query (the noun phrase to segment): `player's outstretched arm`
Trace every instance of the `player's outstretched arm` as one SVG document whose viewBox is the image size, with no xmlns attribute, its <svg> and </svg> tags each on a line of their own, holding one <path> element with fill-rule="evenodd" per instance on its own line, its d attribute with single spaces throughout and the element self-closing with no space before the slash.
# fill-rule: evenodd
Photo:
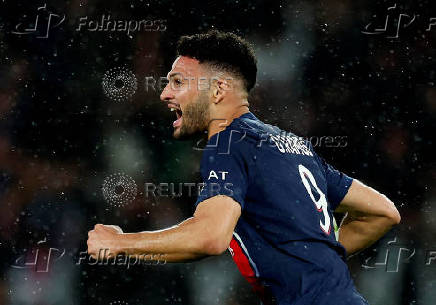
<svg viewBox="0 0 436 305">
<path fill-rule="evenodd" d="M 339 241 L 345 248 L 348 255 L 356 252 L 368 247 L 380 238 L 386 233 L 395 225 L 399 223 L 401 219 L 400 215 L 393 202 L 384 195 L 354 179 L 346 195 L 336 210 L 336 212 L 347 213 L 339 229 Z"/>
<path fill-rule="evenodd" d="M 164 260 L 168 262 L 180 262 L 196 260 L 211 255 L 218 255 L 222 253 L 228 248 L 237 222 L 241 214 L 241 208 L 239 204 L 231 198 L 226 196 L 216 196 L 207 199 L 198 205 L 193 217 L 189 218 L 177 225 L 163 230 L 134 233 L 123 233 L 119 230 L 115 230 L 112 226 L 96 225 L 94 229 L 88 233 L 88 253 L 95 258 L 97 258 L 102 249 L 109 249 L 107 255 L 116 255 L 120 254 L 133 255 L 140 257 L 145 255 L 158 254 L 159 260 Z"/>
</svg>

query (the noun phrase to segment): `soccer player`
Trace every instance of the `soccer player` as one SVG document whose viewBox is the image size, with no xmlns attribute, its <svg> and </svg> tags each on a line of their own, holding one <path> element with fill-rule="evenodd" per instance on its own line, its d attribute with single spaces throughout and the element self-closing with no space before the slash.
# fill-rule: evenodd
<svg viewBox="0 0 436 305">
<path fill-rule="evenodd" d="M 162 254 L 167 262 L 183 262 L 221 254 L 228 248 L 242 275 L 251 283 L 264 304 L 297 305 L 355 305 L 368 304 L 356 290 L 345 262 L 346 256 L 368 247 L 400 221 L 400 216 L 392 201 L 373 189 L 335 169 L 316 154 L 309 142 L 261 121 L 249 111 L 248 94 L 255 84 L 257 69 L 255 56 L 248 42 L 233 34 L 213 31 L 208 33 L 182 37 L 178 44 L 178 55 L 168 75 L 169 82 L 161 94 L 161 99 L 177 117 L 173 124 L 175 138 L 184 138 L 194 134 L 207 132 L 208 142 L 203 153 L 200 171 L 205 183 L 196 202 L 194 215 L 177 225 L 163 230 L 124 234 L 120 228 L 98 224 L 89 232 L 88 253 L 95 258 L 100 249 L 110 249 L 109 256 L 121 253 L 128 255 Z M 333 211 L 347 213 L 335 235 Z"/>
</svg>

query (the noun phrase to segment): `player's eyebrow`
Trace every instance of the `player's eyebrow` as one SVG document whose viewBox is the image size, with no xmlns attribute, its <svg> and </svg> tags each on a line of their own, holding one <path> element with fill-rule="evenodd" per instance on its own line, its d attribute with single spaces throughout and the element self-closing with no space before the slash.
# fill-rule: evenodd
<svg viewBox="0 0 436 305">
<path fill-rule="evenodd" d="M 182 73 L 180 72 L 171 72 L 173 73 L 169 73 L 167 76 L 168 81 L 169 80 L 177 75 L 182 75 Z"/>
</svg>

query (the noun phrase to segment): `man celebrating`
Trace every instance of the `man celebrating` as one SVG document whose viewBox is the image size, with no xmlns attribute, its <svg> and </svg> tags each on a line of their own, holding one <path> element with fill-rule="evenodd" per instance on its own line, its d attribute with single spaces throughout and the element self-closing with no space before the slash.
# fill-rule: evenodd
<svg viewBox="0 0 436 305">
<path fill-rule="evenodd" d="M 380 238 L 394 225 L 400 223 L 400 215 L 392 202 L 382 194 L 336 170 L 316 154 L 309 143 L 294 135 L 262 122 L 249 111 L 248 94 L 255 84 L 257 71 L 255 54 L 248 43 L 234 34 L 214 31 L 208 33 L 181 37 L 178 46 L 178 55 L 168 75 L 169 82 L 161 94 L 161 100 L 177 115 L 173 125 L 175 138 L 182 138 L 207 131 L 208 143 L 202 157 L 201 172 L 205 184 L 197 199 L 194 216 L 177 225 L 164 230 L 125 234 L 117 227 L 97 224 L 89 233 L 88 252 L 95 257 L 101 249 L 109 249 L 110 254 L 140 255 L 144 253 L 163 254 L 167 262 L 190 261 L 213 255 L 219 255 L 228 248 L 241 273 L 248 280 L 265 304 L 296 305 L 313 305 L 368 304 L 356 290 L 344 260 L 345 256 L 366 248 Z M 347 213 L 336 236 L 334 228 L 333 211 Z"/>
</svg>

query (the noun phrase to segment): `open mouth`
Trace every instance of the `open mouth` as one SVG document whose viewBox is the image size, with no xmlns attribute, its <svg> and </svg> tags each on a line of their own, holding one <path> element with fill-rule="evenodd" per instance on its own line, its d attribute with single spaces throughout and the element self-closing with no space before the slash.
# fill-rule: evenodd
<svg viewBox="0 0 436 305">
<path fill-rule="evenodd" d="M 179 106 L 177 106 L 174 104 L 170 104 L 167 106 L 171 109 L 169 110 L 176 113 L 176 119 L 173 123 L 173 127 L 176 128 L 176 127 L 180 127 L 182 123 L 182 112 Z"/>
</svg>

